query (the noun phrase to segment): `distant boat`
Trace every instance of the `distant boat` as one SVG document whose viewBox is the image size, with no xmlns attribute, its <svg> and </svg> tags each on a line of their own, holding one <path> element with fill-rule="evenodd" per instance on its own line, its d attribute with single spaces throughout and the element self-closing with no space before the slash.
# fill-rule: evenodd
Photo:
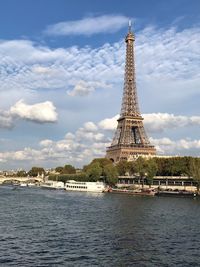
<svg viewBox="0 0 200 267">
<path fill-rule="evenodd" d="M 35 183 L 28 183 L 27 186 L 30 187 L 36 187 L 38 185 Z"/>
<path fill-rule="evenodd" d="M 65 190 L 68 191 L 72 191 L 89 192 L 93 192 L 102 193 L 106 191 L 106 185 L 102 182 L 83 182 L 71 180 L 68 180 L 65 184 Z"/>
<path fill-rule="evenodd" d="M 27 184 L 25 183 L 20 183 L 20 187 L 27 187 Z"/>
<path fill-rule="evenodd" d="M 45 182 L 41 184 L 40 183 L 41 188 L 52 189 L 64 189 L 65 187 L 64 188 L 64 183 L 60 181 L 54 181 L 50 180 Z"/>
</svg>

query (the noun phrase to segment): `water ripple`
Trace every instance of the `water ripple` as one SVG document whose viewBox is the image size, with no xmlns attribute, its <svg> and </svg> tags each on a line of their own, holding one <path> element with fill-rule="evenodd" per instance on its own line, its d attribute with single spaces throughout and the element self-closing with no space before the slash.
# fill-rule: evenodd
<svg viewBox="0 0 200 267">
<path fill-rule="evenodd" d="M 0 188 L 0 266 L 18 266 L 27 267 L 38 266 L 42 267 L 57 266 L 107 266 L 112 267 L 137 266 L 141 267 L 170 266 L 186 267 L 191 266 L 200 266 L 199 246 L 200 234 L 200 200 L 169 198 L 145 198 L 107 194 L 68 193 L 61 191 L 52 191 L 37 189 L 27 189 L 13 190 L 6 188 Z"/>
</svg>

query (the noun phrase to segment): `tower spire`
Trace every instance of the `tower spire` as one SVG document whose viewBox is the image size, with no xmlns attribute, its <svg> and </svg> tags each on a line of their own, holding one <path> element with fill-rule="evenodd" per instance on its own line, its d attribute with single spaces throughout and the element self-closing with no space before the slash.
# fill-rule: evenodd
<svg viewBox="0 0 200 267">
<path fill-rule="evenodd" d="M 128 27 L 128 32 L 131 33 L 132 27 L 132 22 L 133 21 L 129 20 Z"/>
<path fill-rule="evenodd" d="M 135 38 L 131 28 L 131 22 L 129 19 L 128 29 L 128 33 L 125 38 L 126 46 L 126 59 L 125 66 L 124 85 L 122 103 L 120 117 L 118 120 L 118 124 L 111 146 L 107 148 L 107 152 L 106 157 L 113 160 L 115 162 L 122 160 L 133 160 L 139 156 L 146 156 L 155 155 L 156 153 L 155 147 L 151 145 L 146 134 L 143 123 L 143 119 L 140 112 L 138 103 L 136 83 L 135 72 L 134 49 L 134 44 Z"/>
</svg>

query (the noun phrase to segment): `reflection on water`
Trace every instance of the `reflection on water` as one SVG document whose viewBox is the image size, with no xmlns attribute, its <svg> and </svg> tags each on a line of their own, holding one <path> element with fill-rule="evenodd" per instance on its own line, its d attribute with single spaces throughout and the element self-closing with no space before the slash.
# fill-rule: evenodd
<svg viewBox="0 0 200 267">
<path fill-rule="evenodd" d="M 14 190 L 1 186 L 0 191 L 0 266 L 199 266 L 200 215 L 200 201 L 196 199 L 129 196 L 113 194 L 102 194 L 60 191 L 25 188 Z"/>
</svg>

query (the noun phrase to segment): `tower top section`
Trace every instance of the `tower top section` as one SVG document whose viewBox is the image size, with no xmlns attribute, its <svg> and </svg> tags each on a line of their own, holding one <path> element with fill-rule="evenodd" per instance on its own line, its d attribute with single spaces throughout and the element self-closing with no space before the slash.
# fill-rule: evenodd
<svg viewBox="0 0 200 267">
<path fill-rule="evenodd" d="M 126 60 L 125 67 L 124 86 L 123 95 L 121 112 L 120 117 L 130 116 L 137 117 L 141 117 L 139 109 L 138 101 L 137 96 L 136 81 L 135 76 L 135 72 L 134 51 L 134 42 L 135 38 L 131 27 L 131 21 L 129 21 L 128 28 L 128 32 L 125 39 L 126 45 Z"/>
<path fill-rule="evenodd" d="M 126 42 L 130 41 L 134 41 L 135 39 L 134 35 L 132 31 L 132 24 L 131 20 L 129 20 L 128 27 L 128 33 L 125 40 Z"/>
</svg>

